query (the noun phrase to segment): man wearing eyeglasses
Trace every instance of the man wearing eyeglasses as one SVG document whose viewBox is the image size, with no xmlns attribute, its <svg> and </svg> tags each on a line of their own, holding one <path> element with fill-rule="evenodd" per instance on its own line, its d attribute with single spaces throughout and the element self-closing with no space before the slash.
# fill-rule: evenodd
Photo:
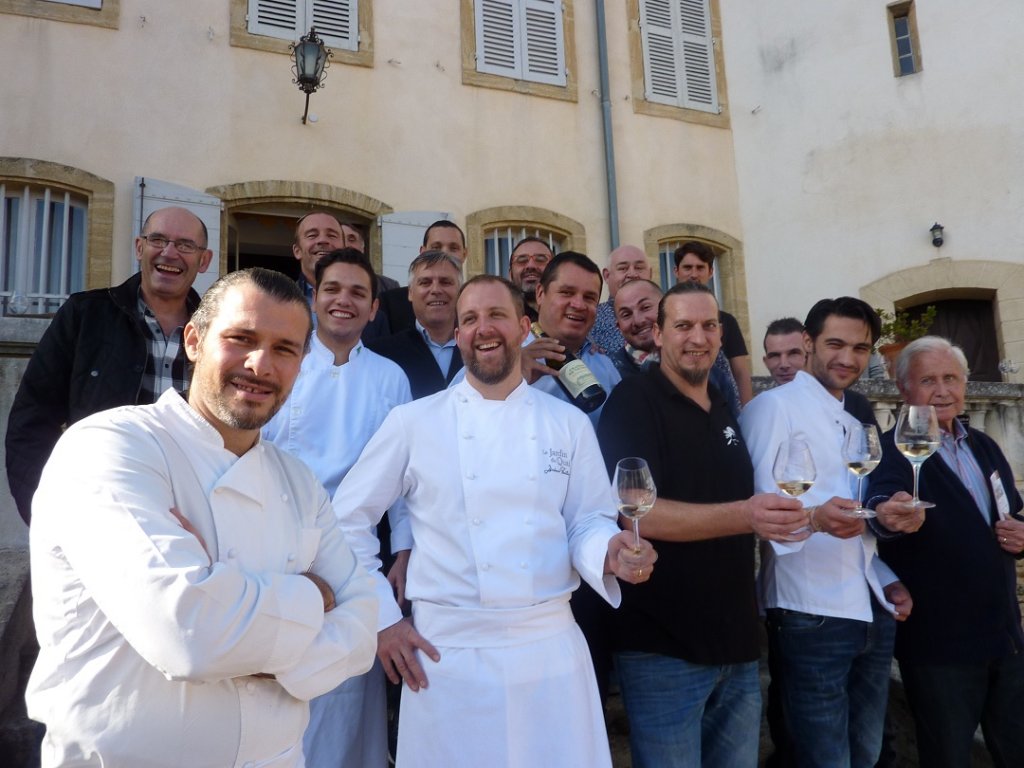
<svg viewBox="0 0 1024 768">
<path fill-rule="evenodd" d="M 546 241 L 536 236 L 527 236 L 518 241 L 511 252 L 509 262 L 509 280 L 523 291 L 525 302 L 525 312 L 532 322 L 537 322 L 538 316 L 536 290 L 545 267 L 554 256 L 552 249 Z"/>
<path fill-rule="evenodd" d="M 93 413 L 120 405 L 154 403 L 166 389 L 187 390 L 191 371 L 182 344 L 182 330 L 200 300 L 192 285 L 198 274 L 207 270 L 211 259 L 205 224 L 195 215 L 184 208 L 170 207 L 152 212 L 134 243 L 140 271 L 118 286 L 72 294 L 56 314 L 31 357 L 10 411 L 6 441 L 6 465 L 11 492 L 23 520 L 30 521 L 32 497 L 37 487 L 41 470 L 65 427 Z"/>
</svg>

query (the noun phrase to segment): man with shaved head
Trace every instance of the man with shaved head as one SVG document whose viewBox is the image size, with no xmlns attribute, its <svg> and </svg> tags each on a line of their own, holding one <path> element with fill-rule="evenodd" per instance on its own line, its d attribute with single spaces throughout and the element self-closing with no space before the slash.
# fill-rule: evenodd
<svg viewBox="0 0 1024 768">
<path fill-rule="evenodd" d="M 609 254 L 607 267 L 602 270 L 603 276 L 608 288 L 608 299 L 598 305 L 595 323 L 590 335 L 591 340 L 608 355 L 623 346 L 624 339 L 617 326 L 614 299 L 620 287 L 630 281 L 640 279 L 651 280 L 652 272 L 645 253 L 638 247 L 631 245 L 622 245 Z"/>
<path fill-rule="evenodd" d="M 73 294 L 55 315 L 28 364 L 10 412 L 6 440 L 6 462 L 10 488 L 22 518 L 29 523 L 31 502 L 43 467 L 64 428 L 92 413 L 120 405 L 153 403 L 167 388 L 187 389 L 191 371 L 182 343 L 182 330 L 200 300 L 192 286 L 197 275 L 207 270 L 211 259 L 206 226 L 197 216 L 184 208 L 170 207 L 154 211 L 146 220 L 134 245 L 140 271 L 118 286 Z"/>
</svg>

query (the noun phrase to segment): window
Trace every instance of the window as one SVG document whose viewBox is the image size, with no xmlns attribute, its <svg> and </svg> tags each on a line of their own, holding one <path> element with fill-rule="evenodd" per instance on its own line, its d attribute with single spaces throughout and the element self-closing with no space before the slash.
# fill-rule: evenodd
<svg viewBox="0 0 1024 768">
<path fill-rule="evenodd" d="M 42 2 L 38 0 L 0 0 L 0 13 L 8 13 L 72 23 L 79 23 L 116 29 L 118 25 L 120 0 L 46 0 Z"/>
<path fill-rule="evenodd" d="M 269 36 L 295 42 L 313 26 L 327 46 L 353 51 L 358 49 L 358 0 L 248 0 L 248 31 L 253 34 Z"/>
<path fill-rule="evenodd" d="M 466 276 L 472 276 L 485 273 L 504 276 L 508 275 L 508 261 L 513 245 L 523 237 L 532 235 L 543 238 L 550 243 L 554 252 L 573 250 L 586 253 L 586 239 L 584 227 L 581 223 L 564 215 L 540 207 L 520 205 L 497 206 L 474 212 L 466 216 L 467 258 L 465 268 Z"/>
<path fill-rule="evenodd" d="M 662 289 L 666 291 L 678 282 L 675 273 L 674 253 L 687 239 L 662 241 L 658 243 L 658 261 L 660 268 L 660 282 Z M 715 268 L 708 286 L 713 292 L 720 304 L 722 303 L 721 289 L 718 269 L 721 250 L 712 243 L 708 243 L 715 255 Z"/>
<path fill-rule="evenodd" d="M 714 40 L 712 36 L 710 0 L 640 0 L 639 13 L 643 52 L 644 98 L 650 102 L 713 113 L 719 112 Z"/>
<path fill-rule="evenodd" d="M 372 0 L 230 0 L 230 45 L 289 55 L 290 46 L 314 26 L 318 34 L 334 54 L 330 62 L 372 67 L 373 63 L 372 28 Z"/>
<path fill-rule="evenodd" d="M 531 225 L 506 225 L 484 230 L 484 254 L 485 270 L 487 274 L 498 275 L 507 278 L 509 273 L 509 260 L 513 247 L 523 238 L 528 236 L 539 237 L 547 242 L 553 253 L 557 254 L 564 249 L 564 236 L 556 232 Z"/>
<path fill-rule="evenodd" d="M 87 203 L 84 198 L 66 191 L 49 187 L 0 183 L 0 295 L 3 299 L 5 314 L 49 314 L 55 312 L 67 296 L 84 288 L 86 265 L 87 223 Z"/>
<path fill-rule="evenodd" d="M 476 47 L 477 71 L 523 80 L 558 85 L 566 85 L 561 0 L 476 0 L 475 9 Z"/>
<path fill-rule="evenodd" d="M 921 70 L 917 30 L 916 15 L 913 2 L 902 2 L 888 6 L 890 32 L 894 70 L 894 75 L 899 77 L 916 73 Z"/>
<path fill-rule="evenodd" d="M 565 100 L 576 101 L 577 87 L 573 71 L 575 62 L 573 10 L 573 0 L 461 0 L 462 48 L 463 83 Z"/>
</svg>

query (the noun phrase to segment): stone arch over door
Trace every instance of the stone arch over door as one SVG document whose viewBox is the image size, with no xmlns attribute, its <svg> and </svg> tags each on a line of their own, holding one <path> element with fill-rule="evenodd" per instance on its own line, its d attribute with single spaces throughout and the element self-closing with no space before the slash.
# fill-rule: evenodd
<svg viewBox="0 0 1024 768">
<path fill-rule="evenodd" d="M 301 206 L 311 210 L 322 207 L 350 212 L 355 216 L 373 221 L 379 216 L 394 211 L 390 205 L 362 193 L 327 184 L 303 181 L 271 180 L 256 180 L 206 188 L 207 193 L 219 197 L 224 203 L 221 232 L 221 274 L 227 271 L 228 235 L 228 217 L 233 211 L 242 210 L 249 206 L 281 203 Z M 371 237 L 369 258 L 375 269 L 379 274 L 383 266 L 380 237 Z"/>
<path fill-rule="evenodd" d="M 956 261 L 949 259 L 936 259 L 926 265 L 896 271 L 861 288 L 859 296 L 874 307 L 890 310 L 923 304 L 932 301 L 951 298 L 974 298 L 991 297 L 995 314 L 997 343 L 1001 356 L 1019 363 L 1024 362 L 1024 265 L 998 261 L 980 260 Z M 1019 373 L 1007 375 L 1007 380 L 1018 383 L 1024 381 L 1024 377 Z"/>
</svg>

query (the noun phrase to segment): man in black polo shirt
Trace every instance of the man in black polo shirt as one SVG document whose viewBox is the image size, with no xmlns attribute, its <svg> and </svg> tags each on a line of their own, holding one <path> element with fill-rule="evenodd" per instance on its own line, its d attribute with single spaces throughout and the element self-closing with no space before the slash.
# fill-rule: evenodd
<svg viewBox="0 0 1024 768">
<path fill-rule="evenodd" d="M 761 703 L 757 667 L 759 651 L 754 582 L 754 532 L 766 539 L 797 540 L 808 537 L 807 516 L 798 501 L 773 494 L 753 495 L 753 471 L 741 433 L 722 395 L 707 380 L 722 343 L 717 301 L 705 286 L 685 281 L 672 288 L 660 302 L 654 340 L 660 351 L 660 365 L 621 382 L 608 398 L 597 434 L 610 472 L 622 457 L 637 456 L 647 459 L 658 488 L 658 501 L 641 523 L 643 537 L 657 541 L 659 568 L 641 588 L 623 587 L 623 601 L 613 623 L 620 683 L 630 725 L 634 765 L 679 766 L 757 766 Z"/>
</svg>

